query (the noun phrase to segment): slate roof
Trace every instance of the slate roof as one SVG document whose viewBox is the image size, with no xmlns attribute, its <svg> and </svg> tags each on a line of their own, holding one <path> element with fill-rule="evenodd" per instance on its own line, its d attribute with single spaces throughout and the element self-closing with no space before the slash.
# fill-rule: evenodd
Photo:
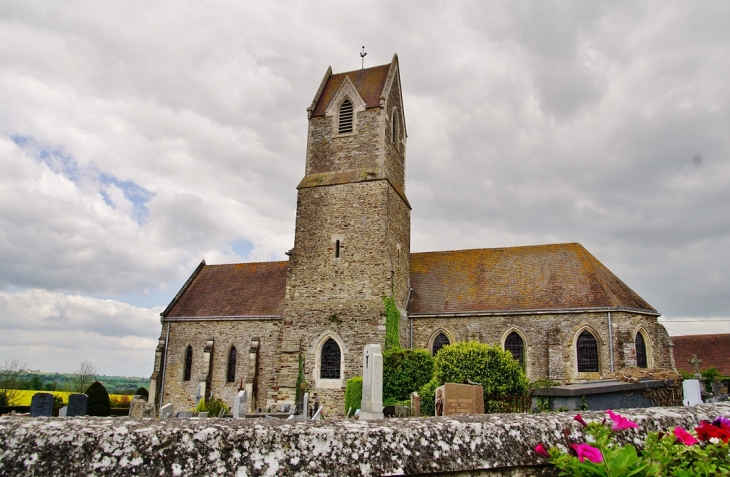
<svg viewBox="0 0 730 477">
<path fill-rule="evenodd" d="M 703 335 L 673 336 L 671 339 L 674 344 L 674 354 L 676 366 L 678 370 L 689 372 L 694 372 L 694 367 L 688 363 L 694 353 L 703 361 L 699 366 L 700 370 L 703 371 L 710 367 L 714 367 L 724 376 L 730 376 L 730 355 L 727 350 L 730 350 L 730 334 L 707 334 Z"/>
<path fill-rule="evenodd" d="M 386 83 L 391 64 L 382 65 L 343 73 L 334 74 L 329 77 L 325 86 L 312 113 L 312 116 L 323 116 L 330 102 L 340 89 L 345 77 L 349 77 L 358 92 L 366 104 L 366 108 L 378 107 L 380 103 L 379 101 Z"/>
<path fill-rule="evenodd" d="M 411 285 L 413 289 L 407 311 L 412 314 L 491 312 L 499 313 L 601 308 L 621 308 L 659 314 L 578 243 L 533 246 L 418 253 L 411 254 Z M 164 317 L 245 316 L 282 316 L 284 307 L 287 261 L 215 265 L 201 264 L 165 311 Z"/>
<path fill-rule="evenodd" d="M 274 262 L 245 263 L 235 264 L 213 265 L 202 264 L 163 314 L 168 317 L 227 316 L 270 316 L 283 314 L 288 261 Z"/>
<path fill-rule="evenodd" d="M 411 285 L 413 289 L 407 311 L 414 314 L 485 312 L 515 312 L 535 310 L 602 308 L 625 308 L 657 313 L 654 309 L 578 243 L 437 252 L 417 253 L 411 254 Z"/>
</svg>

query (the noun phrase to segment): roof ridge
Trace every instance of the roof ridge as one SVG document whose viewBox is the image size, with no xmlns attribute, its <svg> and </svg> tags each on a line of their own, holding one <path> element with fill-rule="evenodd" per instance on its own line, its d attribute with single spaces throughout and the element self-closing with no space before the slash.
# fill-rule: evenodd
<svg viewBox="0 0 730 477">
<path fill-rule="evenodd" d="M 383 64 L 370 67 L 366 68 L 361 68 L 360 70 L 356 69 L 342 72 L 334 73 L 332 73 L 332 76 L 353 73 L 357 72 L 370 70 L 387 66 L 390 67 L 391 63 L 385 63 L 387 64 Z"/>
<path fill-rule="evenodd" d="M 283 264 L 288 263 L 288 260 L 283 260 L 279 261 L 271 261 L 249 262 L 240 262 L 232 263 L 210 264 L 206 264 L 206 267 L 229 266 L 239 265 L 258 264 Z"/>
<path fill-rule="evenodd" d="M 562 246 L 577 245 L 584 249 L 580 243 L 576 242 L 567 242 L 563 243 L 539 244 L 529 245 L 525 245 L 506 247 L 492 247 L 472 248 L 466 249 L 444 250 L 439 250 L 419 252 L 411 252 L 411 255 L 415 254 L 434 253 L 449 253 L 486 250 L 514 249 L 525 248 L 541 248 L 555 246 Z"/>
</svg>

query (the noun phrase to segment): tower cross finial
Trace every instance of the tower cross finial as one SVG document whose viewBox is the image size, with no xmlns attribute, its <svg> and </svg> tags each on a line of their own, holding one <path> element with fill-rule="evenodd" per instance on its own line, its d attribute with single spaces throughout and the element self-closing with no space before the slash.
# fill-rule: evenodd
<svg viewBox="0 0 730 477">
<path fill-rule="evenodd" d="M 364 69 L 364 57 L 368 54 L 365 52 L 365 48 L 363 45 L 360 54 L 362 62 L 361 68 Z"/>
</svg>

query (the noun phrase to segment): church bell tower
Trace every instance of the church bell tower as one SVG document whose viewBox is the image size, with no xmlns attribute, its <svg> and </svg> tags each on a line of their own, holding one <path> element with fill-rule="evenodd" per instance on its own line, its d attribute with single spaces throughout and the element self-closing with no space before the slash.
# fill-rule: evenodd
<svg viewBox="0 0 730 477">
<path fill-rule="evenodd" d="M 365 345 L 371 343 L 385 344 L 384 296 L 393 297 L 404 321 L 409 286 L 410 229 L 410 206 L 405 194 L 406 129 L 398 61 L 396 54 L 389 64 L 343 73 L 334 74 L 328 69 L 308 111 L 308 130 L 305 174 L 298 187 L 295 241 L 289 257 L 281 346 L 275 389 L 277 403 L 293 402 L 300 354 L 304 361 L 305 377 L 312 397 L 315 392 L 329 414 L 342 414 L 345 380 L 362 373 L 362 352 Z"/>
</svg>

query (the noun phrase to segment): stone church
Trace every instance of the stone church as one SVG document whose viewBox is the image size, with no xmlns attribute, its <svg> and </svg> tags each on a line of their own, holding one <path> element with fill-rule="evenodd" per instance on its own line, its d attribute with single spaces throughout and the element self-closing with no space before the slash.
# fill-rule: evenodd
<svg viewBox="0 0 730 477">
<path fill-rule="evenodd" d="M 410 253 L 410 204 L 406 195 L 405 170 L 407 132 L 397 54 L 389 64 L 337 74 L 328 69 L 309 108 L 305 171 L 298 188 L 295 239 L 287 261 L 214 265 L 200 264 L 161 315 L 162 327 L 151 380 L 151 400 L 158 405 L 173 403 L 178 410 L 194 407 L 197 396 L 218 396 L 230 403 L 241 386 L 249 391 L 249 410 L 276 408 L 294 401 L 300 355 L 310 392 L 316 392 L 329 415 L 341 415 L 346 380 L 361 373 L 363 347 L 369 343 L 385 344 L 384 296 L 393 297 L 401 313 L 400 340 L 404 347 L 425 348 L 434 353 L 452 342 L 471 340 L 495 344 L 511 351 L 531 379 L 546 378 L 568 383 L 600 378 L 615 369 L 632 366 L 674 369 L 671 340 L 657 318 L 660 314 L 578 243 L 418 253 Z"/>
</svg>

